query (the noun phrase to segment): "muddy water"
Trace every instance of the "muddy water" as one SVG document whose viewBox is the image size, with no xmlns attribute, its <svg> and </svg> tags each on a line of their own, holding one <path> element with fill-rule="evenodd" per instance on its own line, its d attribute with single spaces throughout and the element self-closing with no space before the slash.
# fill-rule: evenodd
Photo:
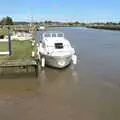
<svg viewBox="0 0 120 120">
<path fill-rule="evenodd" d="M 74 120 L 119 120 L 120 118 L 120 83 L 120 53 L 119 55 L 120 47 L 120 32 L 115 31 L 95 30 L 91 29 L 77 28 L 60 28 L 55 30 L 63 31 L 68 39 L 70 40 L 72 44 L 76 49 L 78 57 L 78 62 L 77 66 L 70 66 L 67 68 L 61 70 L 49 68 L 42 70 L 39 76 L 39 79 L 35 77 L 35 73 L 31 73 L 23 75 L 18 75 L 16 76 L 12 75 L 0 78 L 0 119 L 3 120 L 34 120 L 32 119 L 39 120 Z M 39 34 L 38 32 L 37 37 L 39 41 Z"/>
</svg>

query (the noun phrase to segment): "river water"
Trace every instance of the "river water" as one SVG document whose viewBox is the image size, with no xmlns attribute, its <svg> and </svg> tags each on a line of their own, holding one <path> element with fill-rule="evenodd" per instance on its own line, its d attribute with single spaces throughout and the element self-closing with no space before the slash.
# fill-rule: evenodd
<svg viewBox="0 0 120 120">
<path fill-rule="evenodd" d="M 119 120 L 120 118 L 120 66 L 120 32 L 118 31 L 96 30 L 92 29 L 80 28 L 53 28 L 56 30 L 64 32 L 67 39 L 69 39 L 73 47 L 75 47 L 78 58 L 78 63 L 75 67 L 71 66 L 61 70 L 51 68 L 47 67 L 41 71 L 39 78 L 36 78 L 35 74 L 33 73 L 22 74 L 14 76 L 15 75 L 5 75 L 0 77 L 0 119 L 3 120 L 34 120 L 32 119 L 39 120 L 74 120 Z M 36 38 L 39 40 L 39 31 Z"/>
</svg>

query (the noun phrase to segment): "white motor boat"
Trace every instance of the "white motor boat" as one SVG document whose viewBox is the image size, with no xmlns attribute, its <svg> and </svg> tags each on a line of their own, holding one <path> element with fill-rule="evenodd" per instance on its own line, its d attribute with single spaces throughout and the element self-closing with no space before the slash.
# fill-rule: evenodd
<svg viewBox="0 0 120 120">
<path fill-rule="evenodd" d="M 38 31 L 44 31 L 46 28 L 44 26 L 40 26 L 37 30 Z"/>
<path fill-rule="evenodd" d="M 75 51 L 72 47 L 69 41 L 64 37 L 64 33 L 60 32 L 48 31 L 50 32 L 43 32 L 41 38 L 41 42 L 40 40 L 37 44 L 37 49 L 41 62 L 41 66 L 44 67 L 45 67 L 45 64 L 49 66 L 55 67 L 58 68 L 63 68 L 67 66 L 71 63 L 72 60 L 74 65 L 75 64 L 77 63 L 77 56 L 75 55 Z"/>
</svg>

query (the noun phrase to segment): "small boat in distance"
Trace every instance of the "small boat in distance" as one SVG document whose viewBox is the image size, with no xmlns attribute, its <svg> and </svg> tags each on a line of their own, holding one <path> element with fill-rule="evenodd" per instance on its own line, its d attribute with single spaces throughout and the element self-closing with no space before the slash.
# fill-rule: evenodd
<svg viewBox="0 0 120 120">
<path fill-rule="evenodd" d="M 39 26 L 39 28 L 37 28 L 37 31 L 44 31 L 46 28 L 43 26 Z"/>
<path fill-rule="evenodd" d="M 77 62 L 77 56 L 75 55 L 75 51 L 72 47 L 69 41 L 64 37 L 64 33 L 60 32 L 50 31 L 46 32 L 43 32 L 41 36 L 41 41 L 38 41 L 37 44 L 37 50 L 40 56 L 41 62 L 41 66 L 44 67 L 45 65 L 45 64 L 49 66 L 59 68 L 63 68 L 67 66 L 71 63 L 72 60 L 75 65 Z"/>
</svg>

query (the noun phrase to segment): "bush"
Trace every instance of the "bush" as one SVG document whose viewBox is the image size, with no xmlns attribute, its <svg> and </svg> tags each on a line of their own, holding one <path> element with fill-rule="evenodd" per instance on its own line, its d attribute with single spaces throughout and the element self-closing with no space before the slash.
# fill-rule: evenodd
<svg viewBox="0 0 120 120">
<path fill-rule="evenodd" d="M 0 35 L 0 39 L 4 39 L 4 35 Z"/>
</svg>

